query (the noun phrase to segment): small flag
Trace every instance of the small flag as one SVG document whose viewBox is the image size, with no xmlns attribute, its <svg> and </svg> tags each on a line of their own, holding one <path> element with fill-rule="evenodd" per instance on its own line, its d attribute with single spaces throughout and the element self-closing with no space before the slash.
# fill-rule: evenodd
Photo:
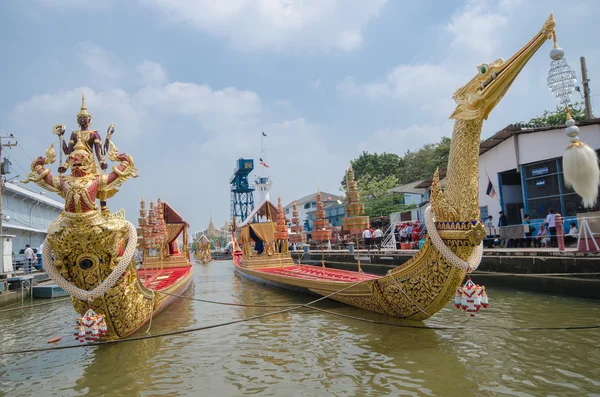
<svg viewBox="0 0 600 397">
<path fill-rule="evenodd" d="M 333 200 L 332 199 L 331 195 L 330 197 L 329 195 L 326 199 L 329 201 Z"/>
<path fill-rule="evenodd" d="M 267 137 L 267 135 L 263 132 L 265 131 L 260 131 L 262 132 L 262 136 Z"/>
<path fill-rule="evenodd" d="M 486 190 L 486 194 L 491 197 L 495 197 L 496 193 L 492 183 L 488 175 L 488 185 Z"/>
<path fill-rule="evenodd" d="M 259 158 L 260 162 L 261 165 L 267 168 L 270 168 L 270 166 L 265 163 L 262 158 Z"/>
</svg>

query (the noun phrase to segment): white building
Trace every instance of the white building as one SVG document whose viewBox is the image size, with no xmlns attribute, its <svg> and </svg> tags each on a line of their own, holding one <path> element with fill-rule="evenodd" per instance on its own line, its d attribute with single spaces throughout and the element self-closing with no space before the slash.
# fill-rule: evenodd
<svg viewBox="0 0 600 397">
<path fill-rule="evenodd" d="M 313 211 L 316 209 L 317 197 L 317 191 L 315 193 L 308 195 L 296 200 L 297 209 L 300 221 L 303 227 L 308 227 L 308 213 Z M 340 196 L 335 195 L 322 191 L 321 194 L 322 200 L 324 204 L 335 202 L 342 199 Z M 285 206 L 284 210 L 286 218 L 292 220 L 293 201 Z"/>
<path fill-rule="evenodd" d="M 14 253 L 18 253 L 28 244 L 36 248 L 42 244 L 46 236 L 49 225 L 53 221 L 60 215 L 64 207 L 63 203 L 48 197 L 38 192 L 32 191 L 13 183 L 6 182 L 2 190 L 2 214 L 5 218 L 9 216 L 9 220 L 3 220 L 2 227 L 4 234 L 14 235 L 12 244 Z"/>
<path fill-rule="evenodd" d="M 503 210 L 508 218 L 509 224 L 518 224 L 522 222 L 522 214 L 529 214 L 533 221 L 545 218 L 549 209 L 553 209 L 567 218 L 586 211 L 580 206 L 581 197 L 564 185 L 562 169 L 562 156 L 566 147 L 571 143 L 565 133 L 565 126 L 524 129 L 514 126 L 509 126 L 481 143 L 479 163 L 479 194 L 481 218 L 485 219 L 489 213 L 497 224 L 499 210 Z M 600 148 L 600 118 L 579 123 L 580 139 L 598 152 Z M 496 197 L 491 197 L 487 194 L 488 182 L 488 175 L 496 193 Z"/>
</svg>

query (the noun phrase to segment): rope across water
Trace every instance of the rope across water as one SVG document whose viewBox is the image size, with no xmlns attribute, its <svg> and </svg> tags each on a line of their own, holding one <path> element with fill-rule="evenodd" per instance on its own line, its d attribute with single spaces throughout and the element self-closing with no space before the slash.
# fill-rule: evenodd
<svg viewBox="0 0 600 397">
<path fill-rule="evenodd" d="M 477 269 L 481 261 L 483 252 L 483 243 L 475 247 L 472 254 L 468 260 L 466 261 L 457 256 L 443 241 L 438 232 L 435 226 L 435 219 L 430 205 L 425 212 L 425 220 L 428 234 L 433 244 L 448 262 L 459 269 L 469 273 Z"/>
<path fill-rule="evenodd" d="M 117 265 L 108 277 L 99 285 L 91 291 L 81 289 L 71 283 L 64 278 L 56 268 L 53 263 L 51 249 L 46 237 L 43 247 L 42 260 L 44 269 L 56 284 L 66 291 L 72 296 L 83 301 L 90 301 L 99 297 L 112 288 L 121 276 L 126 270 L 134 256 L 137 245 L 137 231 L 133 224 L 125 220 L 128 228 L 128 241 L 123 254 Z"/>
</svg>

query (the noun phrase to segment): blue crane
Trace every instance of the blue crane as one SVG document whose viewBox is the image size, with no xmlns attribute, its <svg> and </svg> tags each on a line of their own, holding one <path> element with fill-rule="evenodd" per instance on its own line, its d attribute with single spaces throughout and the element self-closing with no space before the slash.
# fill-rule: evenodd
<svg viewBox="0 0 600 397">
<path fill-rule="evenodd" d="M 250 185 L 248 181 L 248 176 L 254 168 L 254 160 L 241 158 L 237 160 L 237 165 L 230 180 L 231 190 L 231 219 L 236 222 L 236 224 L 243 222 L 254 209 L 254 186 Z"/>
</svg>

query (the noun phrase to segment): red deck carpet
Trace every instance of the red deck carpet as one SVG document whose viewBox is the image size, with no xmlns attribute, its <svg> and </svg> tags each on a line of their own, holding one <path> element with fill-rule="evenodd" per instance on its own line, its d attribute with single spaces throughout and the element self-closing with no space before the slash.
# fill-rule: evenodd
<svg viewBox="0 0 600 397">
<path fill-rule="evenodd" d="M 373 280 L 379 278 L 379 276 L 368 274 L 342 270 L 312 266 L 300 265 L 296 265 L 294 266 L 278 267 L 262 269 L 254 269 L 257 271 L 267 273 L 276 274 L 284 276 L 302 279 L 339 282 L 356 282 L 366 280 Z"/>
<path fill-rule="evenodd" d="M 177 282 L 182 277 L 186 275 L 192 268 L 191 266 L 187 266 L 183 267 L 174 267 L 161 270 L 153 269 L 149 269 L 145 270 L 141 269 L 138 270 L 138 275 L 142 281 L 143 285 L 147 288 L 155 290 L 162 290 L 167 288 Z"/>
</svg>

